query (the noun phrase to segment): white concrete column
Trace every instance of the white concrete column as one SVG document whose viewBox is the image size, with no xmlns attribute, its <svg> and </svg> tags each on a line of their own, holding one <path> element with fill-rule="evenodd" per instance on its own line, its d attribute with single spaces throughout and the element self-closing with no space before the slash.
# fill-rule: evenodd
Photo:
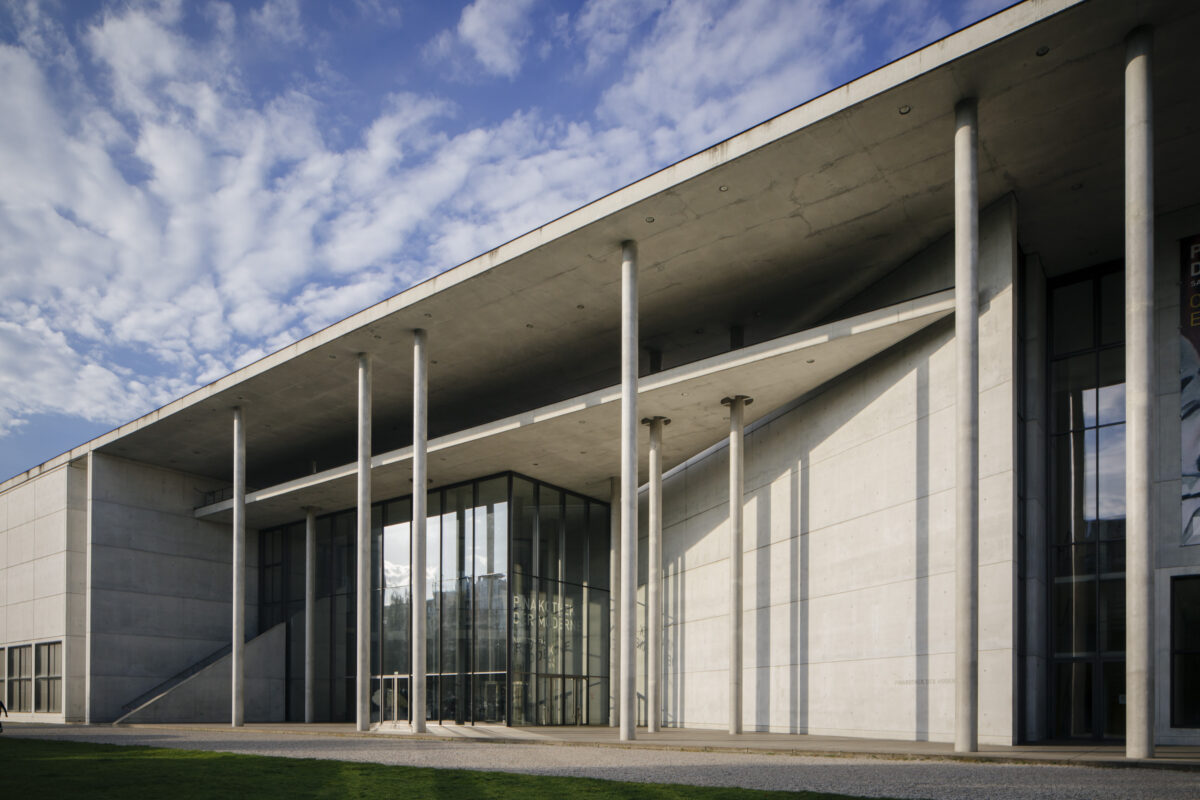
<svg viewBox="0 0 1200 800">
<path fill-rule="evenodd" d="M 620 694 L 621 710 L 619 724 L 621 741 L 635 739 L 636 709 L 636 629 L 638 474 L 638 430 L 637 403 L 639 348 L 638 341 L 637 248 L 635 241 L 622 242 L 621 332 L 622 336 L 621 459 L 621 647 Z"/>
<path fill-rule="evenodd" d="M 743 521 L 744 473 L 744 409 L 753 399 L 740 395 L 722 399 L 722 404 L 729 406 L 730 418 L 729 448 L 729 539 L 730 561 L 729 578 L 730 584 L 729 599 L 730 633 L 729 642 L 729 734 L 742 733 L 743 621 Z"/>
<path fill-rule="evenodd" d="M 1154 754 L 1154 621 L 1153 602 L 1154 566 L 1152 505 L 1154 450 L 1154 297 L 1153 293 L 1154 235 L 1153 140 L 1151 76 L 1152 31 L 1141 27 L 1127 37 L 1125 65 L 1125 130 L 1126 414 L 1126 753 L 1129 758 L 1151 758 Z"/>
<path fill-rule="evenodd" d="M 661 657 L 662 617 L 661 593 L 662 585 L 662 437 L 663 427 L 671 421 L 661 415 L 641 420 L 649 427 L 648 544 L 647 627 L 647 663 L 646 686 L 647 710 L 647 732 L 657 732 L 660 728 L 662 713 L 662 693 L 661 689 L 662 671 Z"/>
<path fill-rule="evenodd" d="M 427 492 L 427 428 L 428 356 L 425 331 L 417 328 L 413 333 L 413 484 L 411 538 L 412 636 L 411 648 L 412 662 L 409 695 L 413 732 L 426 732 L 426 618 L 425 587 Z"/>
<path fill-rule="evenodd" d="M 232 529 L 233 548 L 232 559 L 232 651 L 231 722 L 234 727 L 242 727 L 244 719 L 244 650 L 245 628 L 245 557 L 246 553 L 245 504 L 245 435 L 243 414 L 240 407 L 234 407 L 233 412 L 233 488 Z"/>
<path fill-rule="evenodd" d="M 371 449 L 372 427 L 372 370 L 371 355 L 362 352 L 358 355 L 357 484 L 356 631 L 356 730 L 366 732 L 370 726 L 370 696 L 371 674 L 370 654 L 371 606 Z"/>
<path fill-rule="evenodd" d="M 618 727 L 620 716 L 621 628 L 620 624 L 621 586 L 621 527 L 620 478 L 616 476 L 610 478 L 610 625 L 609 629 L 610 649 L 609 681 L 610 693 L 610 727 Z"/>
<path fill-rule="evenodd" d="M 306 507 L 305 532 L 305 627 L 304 674 L 304 719 L 307 724 L 315 721 L 315 673 L 316 661 L 315 628 L 316 568 L 316 510 L 312 507 Z"/>
<path fill-rule="evenodd" d="M 956 632 L 956 689 L 955 752 L 973 752 L 977 750 L 978 736 L 978 467 L 979 442 L 978 367 L 978 220 L 977 105 L 975 99 L 965 99 L 956 106 L 955 153 L 955 243 L 957 393 L 956 398 L 956 582 L 955 586 Z"/>
</svg>

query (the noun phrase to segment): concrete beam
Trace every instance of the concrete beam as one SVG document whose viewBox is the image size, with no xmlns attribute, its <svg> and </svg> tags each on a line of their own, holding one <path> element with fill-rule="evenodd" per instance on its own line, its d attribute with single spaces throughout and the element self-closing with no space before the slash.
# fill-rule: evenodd
<svg viewBox="0 0 1200 800">
<path fill-rule="evenodd" d="M 1155 462 L 1153 405 L 1155 380 L 1153 268 L 1154 246 L 1153 122 L 1151 79 L 1152 32 L 1147 28 L 1138 28 L 1126 40 L 1125 73 L 1125 251 L 1126 448 L 1126 753 L 1129 758 L 1151 758 L 1154 754 L 1154 657 L 1152 469 Z"/>
</svg>

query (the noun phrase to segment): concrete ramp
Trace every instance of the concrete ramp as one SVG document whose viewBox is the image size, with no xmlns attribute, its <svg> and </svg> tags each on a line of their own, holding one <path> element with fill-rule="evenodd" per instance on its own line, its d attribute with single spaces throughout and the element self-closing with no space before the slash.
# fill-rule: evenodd
<svg viewBox="0 0 1200 800">
<path fill-rule="evenodd" d="M 226 654 L 197 670 L 180 673 L 186 677 L 164 683 L 160 688 L 139 699 L 140 703 L 112 723 L 229 723 L 231 719 L 231 652 Z M 286 623 L 281 623 L 247 642 L 245 648 L 245 722 L 279 722 L 286 718 Z"/>
</svg>

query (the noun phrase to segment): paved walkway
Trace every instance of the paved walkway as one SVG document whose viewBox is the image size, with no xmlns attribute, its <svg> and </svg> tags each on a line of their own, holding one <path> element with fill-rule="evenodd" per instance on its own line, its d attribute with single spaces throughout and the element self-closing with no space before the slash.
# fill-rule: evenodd
<svg viewBox="0 0 1200 800">
<path fill-rule="evenodd" d="M 1164 755 L 1150 762 L 1130 762 L 1118 757 L 1120 748 L 1064 745 L 1022 748 L 990 748 L 970 759 L 954 757 L 948 745 L 776 734 L 745 734 L 734 738 L 720 731 L 672 730 L 650 735 L 641 730 L 636 744 L 620 743 L 613 728 L 512 729 L 488 726 L 431 726 L 430 736 L 414 736 L 405 728 L 357 734 L 350 725 L 249 725 L 237 730 L 218 725 L 56 726 L 11 723 L 2 735 L 233 752 L 300 758 L 317 758 L 402 765 L 568 775 L 643 782 L 666 782 L 906 798 L 971 798 L 1134 800 L 1200 799 L 1200 748 L 1164 748 Z M 1143 767 L 1128 769 L 1101 769 L 1097 766 Z"/>
</svg>

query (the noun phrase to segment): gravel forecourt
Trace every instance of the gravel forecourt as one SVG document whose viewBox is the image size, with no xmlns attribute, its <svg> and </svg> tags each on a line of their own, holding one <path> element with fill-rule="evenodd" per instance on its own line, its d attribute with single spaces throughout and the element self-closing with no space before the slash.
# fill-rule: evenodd
<svg viewBox="0 0 1200 800">
<path fill-rule="evenodd" d="M 141 728 L 24 726 L 6 726 L 4 736 L 217 751 L 294 758 L 311 758 L 423 767 L 452 768 L 585 777 L 622 781 L 744 787 L 768 790 L 815 791 L 868 796 L 940 800 L 992 798 L 1019 800 L 1167 800 L 1200 798 L 1200 773 L 1166 769 L 1113 768 L 844 757 L 829 758 L 780 754 L 757 754 L 600 746 L 421 740 L 398 736 L 353 737 L 328 735 Z"/>
</svg>

